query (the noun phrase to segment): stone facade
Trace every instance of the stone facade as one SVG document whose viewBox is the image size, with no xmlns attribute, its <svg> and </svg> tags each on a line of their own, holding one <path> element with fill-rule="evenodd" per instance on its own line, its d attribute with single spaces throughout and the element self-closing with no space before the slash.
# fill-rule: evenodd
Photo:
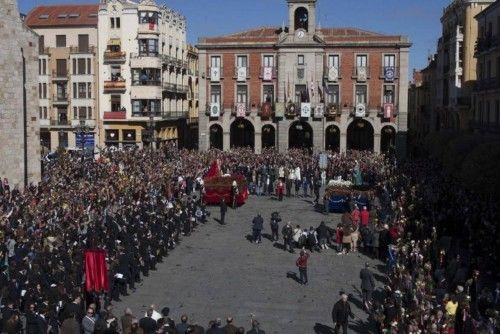
<svg viewBox="0 0 500 334">
<path fill-rule="evenodd" d="M 0 0 L 0 40 L 10 42 L 4 43 L 0 51 L 0 157 L 0 177 L 8 179 L 11 189 L 16 186 L 24 187 L 26 182 L 31 183 L 39 182 L 41 177 L 39 128 L 38 119 L 38 97 L 37 90 L 38 78 L 37 74 L 38 52 L 38 38 L 36 34 L 24 25 L 20 17 L 16 0 Z M 23 90 L 23 74 L 25 74 L 25 94 Z"/>
</svg>

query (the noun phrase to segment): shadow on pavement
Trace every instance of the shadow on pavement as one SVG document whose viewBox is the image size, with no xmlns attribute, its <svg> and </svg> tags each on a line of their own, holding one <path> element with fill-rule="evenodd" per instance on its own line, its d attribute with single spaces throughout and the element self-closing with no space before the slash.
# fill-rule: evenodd
<svg viewBox="0 0 500 334">
<path fill-rule="evenodd" d="M 334 328 L 318 323 L 317 322 L 313 328 L 315 334 L 333 334 L 335 333 Z"/>
</svg>

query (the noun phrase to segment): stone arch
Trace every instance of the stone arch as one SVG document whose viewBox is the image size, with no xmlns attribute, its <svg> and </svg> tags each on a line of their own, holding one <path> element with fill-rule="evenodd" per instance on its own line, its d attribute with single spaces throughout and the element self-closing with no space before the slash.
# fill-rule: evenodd
<svg viewBox="0 0 500 334">
<path fill-rule="evenodd" d="M 295 9 L 294 16 L 294 24 L 295 30 L 299 29 L 303 29 L 308 32 L 309 24 L 309 12 L 307 8 L 303 7 L 299 7 Z"/>
<path fill-rule="evenodd" d="M 313 130 L 311 125 L 305 121 L 299 120 L 291 123 L 288 130 L 288 148 L 303 148 L 312 149 L 313 145 Z"/>
<path fill-rule="evenodd" d="M 271 123 L 266 123 L 268 124 L 263 124 L 261 130 L 261 136 L 262 148 L 275 148 L 276 146 L 276 127 Z"/>
<path fill-rule="evenodd" d="M 251 121 L 246 118 L 237 118 L 233 120 L 230 126 L 230 147 L 251 147 L 253 151 L 255 147 L 255 126 Z"/>
<path fill-rule="evenodd" d="M 358 119 L 351 122 L 350 123 L 347 128 L 347 150 L 374 150 L 374 127 L 372 123 L 366 119 Z"/>
<path fill-rule="evenodd" d="M 325 149 L 329 151 L 333 151 L 338 152 L 340 151 L 340 128 L 338 124 L 334 123 L 330 123 L 325 129 Z"/>
<path fill-rule="evenodd" d="M 216 149 L 223 150 L 223 128 L 221 124 L 217 122 L 215 122 L 209 125 L 209 148 L 212 149 Z"/>
</svg>

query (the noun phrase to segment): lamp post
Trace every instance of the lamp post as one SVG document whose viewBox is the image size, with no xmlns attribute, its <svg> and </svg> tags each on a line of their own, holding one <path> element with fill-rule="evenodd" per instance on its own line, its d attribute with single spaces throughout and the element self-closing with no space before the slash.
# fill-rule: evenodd
<svg viewBox="0 0 500 334">
<path fill-rule="evenodd" d="M 81 167 L 82 177 L 84 173 L 84 166 L 85 150 L 85 146 L 86 136 L 89 131 L 89 129 L 86 125 L 85 118 L 84 116 L 80 116 L 79 120 L 79 124 L 76 128 L 76 135 L 80 137 L 81 157 Z"/>
</svg>

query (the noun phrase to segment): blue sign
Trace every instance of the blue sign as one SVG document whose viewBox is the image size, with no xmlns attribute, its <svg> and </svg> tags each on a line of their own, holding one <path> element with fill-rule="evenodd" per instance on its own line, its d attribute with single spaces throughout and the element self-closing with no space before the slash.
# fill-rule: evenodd
<svg viewBox="0 0 500 334">
<path fill-rule="evenodd" d="M 387 81 L 393 81 L 395 77 L 395 67 L 391 66 L 386 66 L 384 70 L 384 74 L 386 82 Z"/>
<path fill-rule="evenodd" d="M 89 133 L 85 134 L 81 133 L 77 133 L 76 136 L 76 146 L 77 148 L 81 148 L 82 146 L 82 138 L 83 140 L 84 138 L 83 143 L 84 148 L 94 148 L 95 146 L 95 144 L 94 133 Z"/>
</svg>

